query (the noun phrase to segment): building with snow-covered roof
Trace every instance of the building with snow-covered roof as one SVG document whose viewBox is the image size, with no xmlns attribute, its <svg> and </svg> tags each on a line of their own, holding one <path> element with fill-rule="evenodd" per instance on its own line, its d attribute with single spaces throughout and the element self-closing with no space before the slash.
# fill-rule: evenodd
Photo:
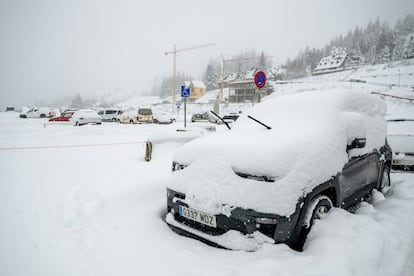
<svg viewBox="0 0 414 276">
<path fill-rule="evenodd" d="M 254 76 L 257 70 L 250 70 L 238 74 L 234 73 L 228 74 L 223 81 L 223 87 L 228 89 L 228 94 L 224 96 L 228 102 L 232 103 L 255 102 L 259 102 L 261 97 L 269 95 L 273 92 L 273 88 L 268 82 L 264 88 L 260 89 L 257 88 L 254 81 Z M 266 75 L 269 76 L 270 75 L 267 71 Z"/>
<path fill-rule="evenodd" d="M 323 57 L 318 64 L 314 70 L 312 74 L 315 75 L 337 72 L 341 71 L 354 69 L 361 65 L 364 61 L 363 57 L 356 55 L 351 53 L 351 54 L 347 53 L 346 48 L 337 48 L 333 47 L 331 51 L 329 56 Z"/>
<path fill-rule="evenodd" d="M 340 71 L 345 70 L 345 62 L 348 56 L 349 55 L 345 52 L 340 52 L 342 53 L 331 53 L 331 55 L 322 58 L 319 63 L 316 67 L 313 72 L 314 75 L 328 73 Z"/>
<path fill-rule="evenodd" d="M 198 81 L 192 80 L 194 81 L 186 81 L 184 84 L 185 86 L 190 88 L 190 99 L 194 100 L 197 99 L 198 99 L 204 95 L 206 91 L 206 86 L 203 81 Z"/>
</svg>

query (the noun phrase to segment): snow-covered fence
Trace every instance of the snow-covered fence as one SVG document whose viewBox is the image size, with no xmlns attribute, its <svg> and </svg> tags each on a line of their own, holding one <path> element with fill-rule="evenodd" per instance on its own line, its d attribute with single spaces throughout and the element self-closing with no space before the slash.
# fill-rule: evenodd
<svg viewBox="0 0 414 276">
<path fill-rule="evenodd" d="M 414 102 L 414 98 L 411 98 L 398 96 L 387 94 L 382 93 L 378 92 L 371 92 L 371 94 L 383 96 L 388 97 L 404 100 L 408 100 L 409 101 Z"/>
</svg>

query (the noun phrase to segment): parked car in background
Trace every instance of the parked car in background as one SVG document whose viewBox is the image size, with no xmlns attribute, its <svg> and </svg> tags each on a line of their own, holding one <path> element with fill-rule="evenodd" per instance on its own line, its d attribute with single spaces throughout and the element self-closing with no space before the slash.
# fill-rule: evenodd
<svg viewBox="0 0 414 276">
<path fill-rule="evenodd" d="M 138 109 L 134 108 L 126 111 L 125 111 L 119 115 L 117 119 L 119 123 L 132 124 L 133 124 L 137 123 Z"/>
<path fill-rule="evenodd" d="M 238 114 L 230 114 L 228 115 L 224 115 L 223 118 L 224 121 L 229 124 L 233 123 L 238 119 L 240 115 Z"/>
<path fill-rule="evenodd" d="M 110 109 L 105 109 L 98 112 L 98 115 L 101 117 L 102 121 L 109 121 L 116 122 L 118 118 L 119 115 L 122 114 L 123 111 L 121 109 L 115 108 L 108 108 Z"/>
<path fill-rule="evenodd" d="M 172 177 L 167 183 L 167 209 L 166 222 L 177 233 L 204 241 L 209 244 L 230 249 L 252 251 L 257 250 L 264 243 L 284 243 L 300 251 L 315 220 L 325 217 L 332 207 L 351 209 L 362 200 L 369 197 L 374 188 L 387 194 L 390 188 L 390 171 L 392 152 L 386 141 L 385 104 L 382 100 L 372 95 L 350 90 L 322 90 L 271 98 L 249 109 L 249 114 L 242 114 L 229 131 L 213 133 L 187 143 L 177 150 L 173 156 Z"/>
<path fill-rule="evenodd" d="M 12 106 L 7 106 L 5 111 L 8 112 L 15 111 L 15 108 Z"/>
<path fill-rule="evenodd" d="M 153 115 L 152 110 L 151 108 L 147 108 L 141 107 L 143 108 L 139 108 L 138 111 L 137 122 L 140 123 L 153 123 Z"/>
<path fill-rule="evenodd" d="M 117 120 L 121 123 L 137 124 L 142 123 L 153 123 L 154 121 L 153 114 L 151 108 L 133 108 L 124 112 L 118 116 Z"/>
<path fill-rule="evenodd" d="M 191 122 L 207 122 L 219 124 L 221 123 L 221 121 L 210 113 L 211 112 L 203 112 L 205 113 L 201 113 L 193 114 L 191 118 Z"/>
<path fill-rule="evenodd" d="M 48 107 L 34 107 L 25 112 L 20 114 L 20 118 L 51 118 L 55 116 L 55 112 L 52 108 Z"/>
<path fill-rule="evenodd" d="M 67 108 L 65 109 L 60 113 L 62 117 L 63 114 L 68 112 L 72 112 L 72 113 L 79 110 L 79 108 Z"/>
<path fill-rule="evenodd" d="M 62 112 L 60 116 L 57 116 L 49 119 L 49 122 L 69 122 L 72 115 L 77 111 L 75 110 L 64 110 L 66 111 Z"/>
<path fill-rule="evenodd" d="M 170 124 L 176 121 L 176 119 L 171 113 L 165 112 L 158 112 L 158 113 L 153 115 L 153 122 L 159 124 Z"/>
<path fill-rule="evenodd" d="M 74 112 L 71 117 L 70 120 L 74 126 L 79 126 L 87 124 L 99 124 L 103 123 L 101 118 L 95 110 L 89 109 L 81 109 L 79 110 Z"/>
<path fill-rule="evenodd" d="M 391 147 L 393 152 L 392 169 L 399 170 L 406 170 L 414 171 L 414 116 L 400 116 L 391 116 L 387 117 L 387 140 Z"/>
</svg>

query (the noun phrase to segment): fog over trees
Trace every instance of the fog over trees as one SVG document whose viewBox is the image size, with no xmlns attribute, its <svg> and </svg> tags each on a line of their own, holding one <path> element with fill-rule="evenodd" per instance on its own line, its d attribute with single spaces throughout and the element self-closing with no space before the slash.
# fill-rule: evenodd
<svg viewBox="0 0 414 276">
<path fill-rule="evenodd" d="M 403 19 L 399 19 L 392 29 L 386 21 L 382 22 L 379 17 L 374 22 L 370 21 L 364 29 L 358 26 L 353 29 L 350 29 L 346 35 L 340 35 L 334 38 L 323 48 L 313 48 L 307 47 L 294 58 L 290 59 L 282 66 L 286 71 L 286 78 L 300 77 L 305 75 L 316 67 L 322 57 L 328 56 L 333 48 L 340 48 L 345 49 L 347 53 L 353 56 L 360 57 L 364 64 L 375 64 L 406 59 L 414 57 L 414 15 L 408 15 Z"/>
</svg>

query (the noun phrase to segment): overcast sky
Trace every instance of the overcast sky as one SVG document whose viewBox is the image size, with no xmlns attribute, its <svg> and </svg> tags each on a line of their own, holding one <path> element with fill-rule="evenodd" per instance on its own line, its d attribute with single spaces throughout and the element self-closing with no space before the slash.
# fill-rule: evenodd
<svg viewBox="0 0 414 276">
<path fill-rule="evenodd" d="M 394 26 L 396 20 L 414 12 L 414 0 L 349 0 L 345 1 L 327 0 L 281 1 L 207 0 L 203 1 L 119 0 L 69 0 L 0 0 L 0 108 L 9 105 L 28 105 L 40 101 L 52 101 L 61 97 L 78 93 L 85 96 L 113 91 L 118 88 L 135 88 L 139 90 L 151 87 L 157 76 L 165 76 L 172 73 L 172 56 L 165 56 L 164 52 L 172 50 L 174 43 L 178 49 L 205 43 L 216 43 L 216 46 L 184 52 L 177 56 L 177 69 L 200 79 L 210 58 L 219 59 L 220 54 L 229 57 L 251 49 L 262 50 L 273 57 L 273 64 L 283 63 L 288 56 L 293 57 L 306 46 L 315 47 L 325 46 L 334 36 L 347 33 L 349 29 L 358 26 L 365 28 L 370 20 L 374 21 L 377 16 Z"/>
</svg>

